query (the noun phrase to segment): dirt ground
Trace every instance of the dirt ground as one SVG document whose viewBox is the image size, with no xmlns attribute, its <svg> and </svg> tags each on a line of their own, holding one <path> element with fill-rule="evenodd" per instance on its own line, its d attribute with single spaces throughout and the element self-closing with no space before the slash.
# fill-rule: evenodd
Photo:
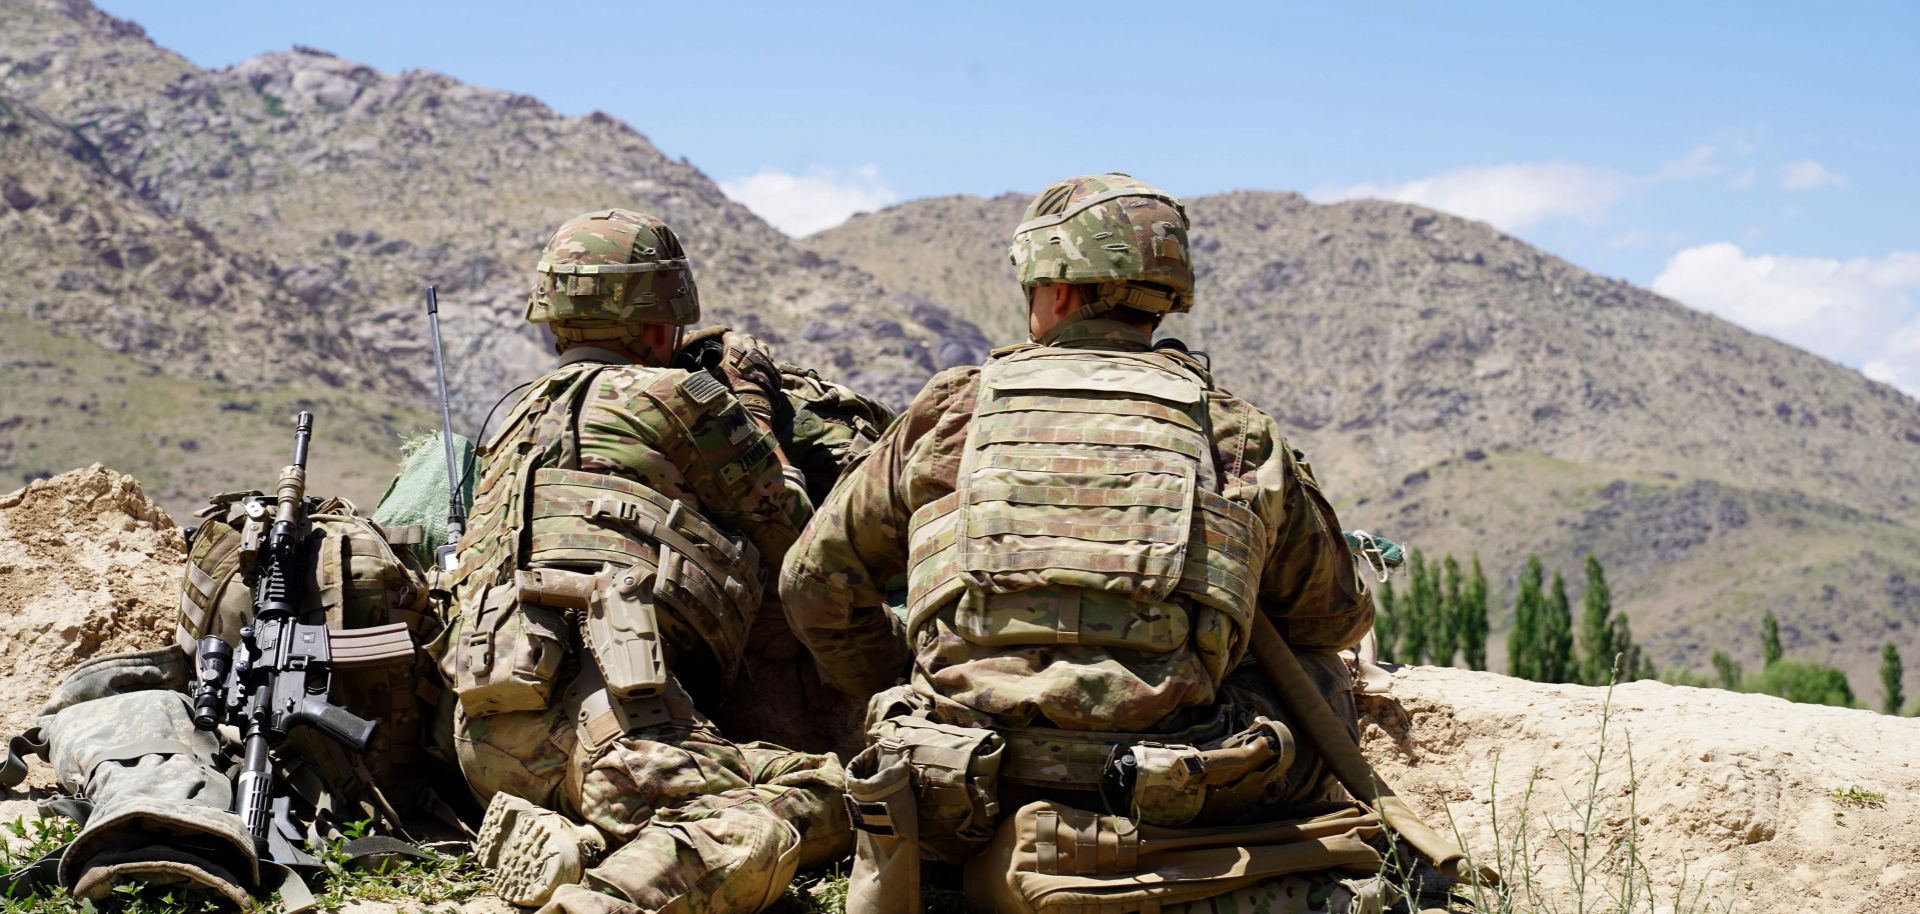
<svg viewBox="0 0 1920 914">
<path fill-rule="evenodd" d="M 1920 720 L 1793 703 L 1775 697 L 1638 682 L 1607 689 L 1538 684 L 1487 673 L 1421 667 L 1399 670 L 1387 695 L 1364 697 L 1367 753 L 1383 776 L 1443 829 L 1451 819 L 1476 855 L 1496 858 L 1510 882 L 1531 882 L 1543 909 L 1573 910 L 1569 862 L 1584 844 L 1595 864 L 1586 895 L 1619 891 L 1629 846 L 1636 852 L 1658 909 L 1762 914 L 1920 911 Z M 1513 866 L 1510 848 L 1524 821 L 1530 866 Z"/>
<path fill-rule="evenodd" d="M 1521 910 L 1572 911 L 1577 871 L 1586 870 L 1587 898 L 1621 892 L 1625 872 L 1657 911 L 1737 911 L 1744 914 L 1920 912 L 1920 720 L 1789 703 L 1775 698 L 1639 682 L 1612 690 L 1535 684 L 1487 673 L 1422 667 L 1397 670 L 1387 693 L 1362 697 L 1367 751 L 1383 775 L 1444 830 L 1451 821 L 1476 854 L 1497 864 L 1521 890 Z M 94 465 L 0 496 L 0 612 L 9 622 L 0 633 L 0 728 L 23 729 L 67 668 L 95 654 L 154 646 L 171 637 L 183 557 L 180 529 L 129 478 Z M 0 797 L 0 820 L 35 815 L 32 800 L 53 783 L 45 765 L 35 764 L 29 793 Z M 491 898 L 467 902 L 463 911 L 505 914 L 510 908 Z M 391 906 L 362 904 L 348 910 L 385 914 Z M 1585 847 L 1591 866 L 1569 866 Z"/>
</svg>

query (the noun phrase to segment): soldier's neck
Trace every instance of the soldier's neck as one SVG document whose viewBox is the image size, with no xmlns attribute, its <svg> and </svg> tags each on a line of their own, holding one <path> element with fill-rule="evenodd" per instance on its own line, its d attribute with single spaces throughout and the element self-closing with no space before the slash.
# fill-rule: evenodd
<svg viewBox="0 0 1920 914">
<path fill-rule="evenodd" d="M 582 362 L 594 362 L 618 365 L 637 364 L 638 360 L 631 355 L 614 349 L 590 345 L 573 345 L 564 350 L 559 356 L 559 365 L 564 366 Z"/>
<path fill-rule="evenodd" d="M 1098 318 L 1090 318 L 1065 323 L 1057 327 L 1042 342 L 1046 345 L 1074 348 L 1100 348 L 1142 351 L 1152 348 L 1152 333 L 1139 326 L 1125 322 Z"/>
</svg>

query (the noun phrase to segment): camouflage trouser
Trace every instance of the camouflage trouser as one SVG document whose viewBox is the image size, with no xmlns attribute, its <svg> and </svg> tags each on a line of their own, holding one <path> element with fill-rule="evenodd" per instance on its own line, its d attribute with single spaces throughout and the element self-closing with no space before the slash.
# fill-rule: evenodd
<svg viewBox="0 0 1920 914">
<path fill-rule="evenodd" d="M 765 743 L 732 744 L 702 718 L 654 727 L 620 736 L 594 752 L 582 745 L 567 707 L 558 703 L 543 711 L 456 718 L 455 750 L 465 777 L 481 802 L 502 790 L 596 827 L 615 850 L 586 873 L 585 885 L 562 887 L 543 912 L 671 911 L 721 914 L 759 910 L 798 871 L 844 857 L 851 840 L 842 799 L 844 773 L 832 756 L 798 753 Z"/>
</svg>

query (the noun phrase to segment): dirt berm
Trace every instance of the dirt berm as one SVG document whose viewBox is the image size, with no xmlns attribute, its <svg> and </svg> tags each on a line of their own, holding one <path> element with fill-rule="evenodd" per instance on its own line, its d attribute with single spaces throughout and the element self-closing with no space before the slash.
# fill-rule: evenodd
<svg viewBox="0 0 1920 914">
<path fill-rule="evenodd" d="M 1631 882 L 1634 911 L 1843 912 L 1920 912 L 1920 721 L 1790 703 L 1774 698 L 1646 683 L 1603 689 L 1533 684 L 1492 674 L 1430 668 L 1400 669 L 1388 694 L 1365 697 L 1367 751 L 1383 775 L 1444 829 L 1451 820 L 1478 854 L 1494 859 L 1517 887 L 1516 911 L 1613 911 Z M 0 500 L 0 706 L 0 725 L 10 732 L 24 726 L 67 668 L 94 654 L 161 644 L 170 636 L 182 558 L 180 530 L 129 478 L 95 466 L 43 480 Z M 0 821 L 34 813 L 18 792 L 0 801 Z M 32 787 L 51 784 L 46 768 L 36 763 Z M 497 901 L 483 900 L 468 909 L 500 910 Z M 1573 901 L 1583 880 L 1586 903 Z"/>
</svg>

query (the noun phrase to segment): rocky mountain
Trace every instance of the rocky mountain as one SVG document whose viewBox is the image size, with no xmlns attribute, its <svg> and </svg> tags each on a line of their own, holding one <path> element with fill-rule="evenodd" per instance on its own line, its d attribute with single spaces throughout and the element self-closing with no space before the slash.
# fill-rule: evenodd
<svg viewBox="0 0 1920 914">
<path fill-rule="evenodd" d="M 1240 192 L 1188 200 L 1199 272 L 1196 312 L 1170 320 L 1165 332 L 1209 352 L 1221 383 L 1271 411 L 1310 458 L 1348 524 L 1404 537 L 1431 553 L 1480 554 L 1491 576 L 1511 582 L 1530 551 L 1567 573 L 1577 603 L 1583 554 L 1594 550 L 1608 568 L 1616 601 L 1660 663 L 1705 669 L 1710 652 L 1725 647 L 1757 666 L 1759 617 L 1770 608 L 1780 616 L 1789 655 L 1820 659 L 1848 669 L 1860 697 L 1875 698 L 1879 646 L 1889 640 L 1920 657 L 1920 403 L 1860 374 L 1620 281 L 1596 276 L 1488 226 L 1412 205 L 1369 200 L 1319 206 L 1294 193 Z M 822 255 L 863 267 L 883 284 L 962 312 L 1006 342 L 1024 337 L 1020 299 L 1005 248 L 1028 195 L 989 198 L 947 197 L 909 202 L 813 236 L 807 242 Z"/>
<path fill-rule="evenodd" d="M 692 164 L 668 158 L 631 127 L 603 114 L 564 118 L 531 97 L 475 87 L 429 71 L 388 74 L 308 48 L 269 54 L 220 71 L 204 71 L 149 40 L 137 25 L 66 0 L 7 0 L 0 10 L 0 94 L 46 112 L 99 175 L 115 182 L 113 192 L 226 256 L 162 245 L 176 261 L 235 264 L 232 295 L 289 317 L 279 327 L 325 327 L 324 346 L 305 336 L 315 357 L 284 363 L 255 357 L 258 380 L 382 391 L 426 407 L 431 371 L 420 312 L 423 286 L 437 283 L 463 416 L 470 424 L 503 390 L 549 363 L 548 341 L 521 318 L 532 264 L 552 227 L 576 213 L 617 205 L 646 209 L 676 226 L 694 262 L 708 320 L 752 330 L 790 358 L 902 403 L 939 366 L 977 357 L 983 340 L 975 329 L 934 307 L 890 300 L 870 276 L 807 251 L 730 200 Z M 117 294 L 118 301 L 158 327 L 184 331 L 230 320 L 227 302 Z M 212 355 L 200 361 L 161 360 L 177 375 L 198 380 L 237 371 Z M 30 315 L 48 299 L 9 295 L 0 309 Z M 255 326 L 234 326 L 209 331 L 265 344 Z M 123 350 L 149 344 L 145 329 L 123 331 Z M 29 256 L 54 242 L 38 238 L 19 255 Z"/>
<path fill-rule="evenodd" d="M 0 402 L 0 479 L 37 477 L 97 460 L 138 473 L 176 514 L 206 493 L 272 481 L 293 408 L 321 414 L 315 485 L 370 502 L 393 465 L 397 436 L 432 424 L 419 291 L 439 285 L 463 424 L 472 426 L 500 391 L 546 364 L 546 340 L 520 319 L 530 265 L 550 228 L 576 212 L 617 205 L 649 209 L 677 226 L 695 262 L 709 318 L 755 331 L 788 355 L 899 404 L 932 372 L 1024 334 L 1004 247 L 1025 196 L 917 200 L 796 243 L 731 201 L 690 162 L 668 158 L 631 127 L 603 114 L 565 118 L 537 101 L 418 70 L 393 75 L 304 47 L 209 72 L 152 43 L 140 28 L 75 0 L 0 0 L 0 384 L 22 393 Z M 1292 194 L 1238 193 L 1191 200 L 1202 281 L 1200 311 L 1168 328 L 1213 356 L 1222 382 L 1275 413 L 1311 458 L 1351 524 L 1405 536 L 1433 553 L 1480 554 L 1497 580 L 1535 551 L 1574 578 L 1588 549 L 1612 571 L 1616 598 L 1661 662 L 1698 667 L 1720 646 L 1752 658 L 1759 614 L 1778 611 L 1790 653 L 1842 664 L 1870 698 L 1875 649 L 1885 639 L 1920 657 L 1920 404 L 1857 374 L 1628 285 L 1592 275 L 1486 226 L 1399 203 L 1358 202 L 1321 207 Z"/>
</svg>

